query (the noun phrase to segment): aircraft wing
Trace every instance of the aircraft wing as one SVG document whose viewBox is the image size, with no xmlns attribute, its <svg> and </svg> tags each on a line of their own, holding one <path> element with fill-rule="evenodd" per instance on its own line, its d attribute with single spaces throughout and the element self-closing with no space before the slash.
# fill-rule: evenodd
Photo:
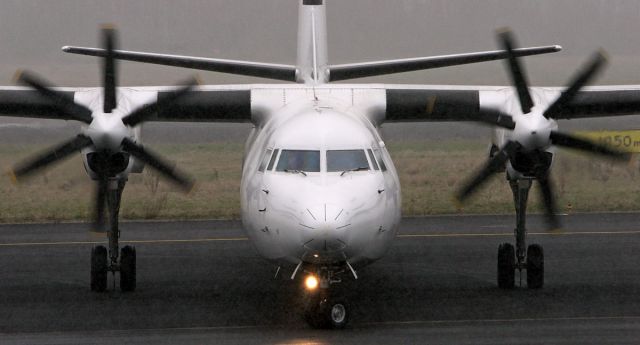
<svg viewBox="0 0 640 345">
<path fill-rule="evenodd" d="M 205 86 L 194 88 L 188 96 L 174 102 L 166 102 L 164 106 L 158 108 L 155 114 L 148 118 L 149 121 L 164 121 L 247 122 L 251 121 L 251 92 L 249 86 L 228 86 Z M 35 90 L 23 87 L 0 87 L 0 116 L 70 120 L 74 120 L 59 103 L 43 97 Z M 167 87 L 120 87 L 118 91 L 119 106 L 131 111 L 154 102 L 169 98 L 175 88 Z M 80 104 L 92 109 L 99 109 L 102 97 L 102 88 L 55 88 L 58 97 L 71 99 Z"/>
<path fill-rule="evenodd" d="M 628 85 L 624 88 L 608 90 L 607 89 L 595 90 L 586 90 L 578 93 L 574 101 L 567 105 L 550 114 L 551 117 L 557 119 L 570 119 L 607 116 L 625 115 L 640 114 L 640 89 L 628 89 Z"/>
<path fill-rule="evenodd" d="M 384 106 L 384 117 L 377 118 L 376 122 L 449 121 L 477 121 L 487 114 L 486 109 L 493 109 L 507 114 L 518 105 L 517 95 L 514 89 L 507 87 L 465 86 L 356 84 L 352 85 L 326 85 L 316 91 L 330 90 L 334 97 L 343 93 L 346 101 L 364 92 L 372 96 L 361 99 L 367 103 Z M 308 88 L 295 84 L 291 85 L 242 85 L 200 86 L 191 91 L 188 96 L 175 102 L 168 102 L 149 117 L 149 121 L 221 122 L 250 122 L 262 108 L 276 109 L 286 105 L 286 100 L 309 96 Z M 574 101 L 558 109 L 551 116 L 556 119 L 569 119 L 640 114 L 640 85 L 593 87 L 580 91 Z M 41 97 L 37 91 L 22 87 L 0 87 L 0 116 L 9 116 L 69 120 L 74 120 L 53 101 Z M 119 87 L 118 92 L 119 107 L 131 111 L 148 104 L 168 98 L 175 88 L 169 87 Z M 91 109 L 100 109 L 102 88 L 56 88 L 60 97 L 67 97 Z M 559 88 L 532 87 L 531 92 L 538 104 L 551 104 L 563 91 Z"/>
<path fill-rule="evenodd" d="M 0 89 L 0 115 L 35 118 L 55 119 L 72 120 L 72 118 L 61 111 L 57 105 L 52 102 L 45 99 L 36 91 L 27 88 L 9 87 L 4 87 Z M 75 92 L 68 90 L 58 90 L 61 96 L 66 97 L 73 98 Z"/>
<path fill-rule="evenodd" d="M 513 89 L 508 87 L 488 87 L 408 85 L 385 85 L 386 101 L 385 121 L 465 121 L 476 120 L 481 116 L 480 109 L 495 109 L 509 114 L 509 110 L 517 107 L 517 95 Z M 624 86 L 606 86 L 586 88 L 578 93 L 574 101 L 558 109 L 550 116 L 555 119 L 569 119 L 640 114 L 640 85 L 626 85 Z M 531 92 L 538 104 L 545 104 L 544 108 L 559 97 L 563 89 L 559 88 L 532 87 Z"/>
<path fill-rule="evenodd" d="M 248 87 L 238 86 L 237 87 L 211 88 L 199 88 L 191 92 L 189 96 L 183 99 L 170 103 L 166 106 L 159 109 L 156 116 L 149 119 L 151 121 L 225 122 L 250 122 L 252 118 L 251 99 L 251 92 Z M 159 101 L 171 95 L 171 91 L 158 91 L 156 96 Z"/>
</svg>

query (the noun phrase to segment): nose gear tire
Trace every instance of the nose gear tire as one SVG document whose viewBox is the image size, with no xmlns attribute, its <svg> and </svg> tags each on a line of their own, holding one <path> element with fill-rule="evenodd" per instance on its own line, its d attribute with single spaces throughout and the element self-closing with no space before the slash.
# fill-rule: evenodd
<svg viewBox="0 0 640 345">
<path fill-rule="evenodd" d="M 304 315 L 307 322 L 312 328 L 321 329 L 342 329 L 347 325 L 349 318 L 349 307 L 345 299 L 336 297 L 321 296 L 318 294 L 310 297 L 305 307 Z"/>
</svg>

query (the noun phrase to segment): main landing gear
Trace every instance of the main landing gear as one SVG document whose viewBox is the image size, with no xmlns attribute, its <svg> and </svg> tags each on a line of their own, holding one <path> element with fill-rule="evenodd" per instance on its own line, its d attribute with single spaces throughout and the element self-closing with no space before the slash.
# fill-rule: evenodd
<svg viewBox="0 0 640 345">
<path fill-rule="evenodd" d="M 118 241 L 120 236 L 118 225 L 119 211 L 122 194 L 126 180 L 113 180 L 109 182 L 107 201 L 107 206 L 109 213 L 109 228 L 107 235 L 109 244 L 108 249 L 101 245 L 95 246 L 91 252 L 91 291 L 102 292 L 107 289 L 107 281 L 108 273 L 110 272 L 115 276 L 115 272 L 120 272 L 120 289 L 125 292 L 134 291 L 136 287 L 136 252 L 135 247 L 126 245 L 120 250 Z"/>
<path fill-rule="evenodd" d="M 349 320 L 350 310 L 346 298 L 339 293 L 336 289 L 330 286 L 342 282 L 336 275 L 342 272 L 331 271 L 324 267 L 309 274 L 305 280 L 305 286 L 308 294 L 305 297 L 304 318 L 311 327 L 322 329 L 341 329 L 345 327 Z"/>
<path fill-rule="evenodd" d="M 543 287 L 544 283 L 544 256 L 542 246 L 536 244 L 532 244 L 526 247 L 526 230 L 525 226 L 526 216 L 526 209 L 528 196 L 532 183 L 532 179 L 517 179 L 509 181 L 513 193 L 516 212 L 517 225 L 515 231 L 516 243 L 515 247 L 509 243 L 504 243 L 499 246 L 498 251 L 497 278 L 499 287 L 503 289 L 512 289 L 515 285 L 515 272 L 516 268 L 522 276 L 522 270 L 526 270 L 526 276 L 527 286 L 532 289 L 538 289 Z"/>
</svg>

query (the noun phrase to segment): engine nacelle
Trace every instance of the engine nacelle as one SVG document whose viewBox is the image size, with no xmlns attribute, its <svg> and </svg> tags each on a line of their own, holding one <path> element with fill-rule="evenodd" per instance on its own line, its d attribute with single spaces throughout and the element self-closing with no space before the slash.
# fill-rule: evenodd
<svg viewBox="0 0 640 345">
<path fill-rule="evenodd" d="M 519 176 L 522 177 L 535 177 L 541 175 L 547 174 L 553 163 L 554 153 L 549 151 L 537 150 L 526 152 L 518 152 L 509 162 L 510 167 L 509 171 L 509 175 L 515 178 Z"/>
<path fill-rule="evenodd" d="M 141 173 L 144 168 L 144 163 L 136 159 L 129 154 L 125 152 L 108 153 L 96 151 L 89 148 L 81 152 L 84 167 L 89 177 L 93 180 L 97 180 L 99 177 L 98 171 L 105 171 L 108 176 L 113 178 L 126 176 L 131 173 Z"/>
</svg>

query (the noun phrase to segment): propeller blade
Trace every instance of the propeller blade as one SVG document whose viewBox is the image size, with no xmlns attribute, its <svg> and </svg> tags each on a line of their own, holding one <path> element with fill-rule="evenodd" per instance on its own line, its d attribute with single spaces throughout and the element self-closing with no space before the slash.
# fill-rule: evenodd
<svg viewBox="0 0 640 345">
<path fill-rule="evenodd" d="M 114 57 L 114 51 L 116 44 L 116 31 L 114 27 L 110 25 L 104 25 L 101 31 L 103 42 L 103 46 L 106 52 L 106 54 L 103 60 L 103 90 L 104 94 L 103 109 L 104 113 L 111 113 L 117 106 L 116 89 L 117 83 L 116 76 L 117 72 L 116 67 L 116 63 Z"/>
<path fill-rule="evenodd" d="M 568 134 L 555 131 L 551 131 L 550 138 L 553 145 L 584 151 L 589 153 L 593 153 L 620 160 L 629 160 L 632 154 L 616 150 L 605 145 L 600 144 Z"/>
<path fill-rule="evenodd" d="M 124 124 L 130 126 L 135 126 L 144 121 L 154 114 L 161 108 L 175 102 L 189 94 L 189 92 L 199 83 L 195 77 L 186 81 L 185 86 L 176 90 L 160 100 L 137 109 L 122 119 Z"/>
<path fill-rule="evenodd" d="M 104 176 L 100 176 L 96 183 L 95 205 L 94 214 L 94 231 L 100 233 L 106 232 L 105 221 L 105 210 L 108 187 L 109 180 Z"/>
<path fill-rule="evenodd" d="M 512 116 L 497 110 L 480 108 L 478 111 L 478 117 L 473 119 L 475 120 L 495 126 L 496 126 L 512 130 L 515 128 L 515 123 L 513 120 Z"/>
<path fill-rule="evenodd" d="M 534 104 L 528 88 L 528 83 L 524 69 L 519 60 L 514 53 L 515 39 L 511 31 L 507 29 L 498 32 L 498 39 L 502 49 L 506 50 L 507 52 L 508 59 L 507 59 L 510 72 L 510 78 L 517 91 L 522 112 L 525 114 L 529 113 Z"/>
<path fill-rule="evenodd" d="M 458 201 L 462 202 L 470 196 L 474 192 L 496 171 L 502 168 L 507 161 L 512 157 L 520 146 L 517 142 L 509 141 L 500 151 L 496 153 L 478 173 L 464 185 L 455 196 Z"/>
<path fill-rule="evenodd" d="M 194 185 L 194 181 L 189 177 L 181 172 L 174 166 L 169 163 L 158 155 L 146 149 L 142 146 L 135 143 L 126 137 L 122 143 L 123 150 L 129 153 L 157 170 L 162 174 L 180 186 L 187 191 L 190 191 Z"/>
<path fill-rule="evenodd" d="M 561 225 L 558 218 L 556 214 L 556 207 L 553 189 L 550 176 L 546 174 L 537 176 L 537 180 L 540 186 L 541 195 L 545 209 L 545 213 L 546 219 L 548 226 L 551 231 L 559 229 Z"/>
<path fill-rule="evenodd" d="M 580 90 L 592 80 L 605 65 L 607 61 L 606 54 L 601 49 L 593 55 L 589 61 L 576 75 L 569 84 L 570 86 L 564 91 L 561 94 L 558 98 L 543 114 L 546 118 L 553 118 L 553 114 L 558 112 L 562 108 L 571 102 Z"/>
<path fill-rule="evenodd" d="M 82 134 L 57 146 L 44 153 L 40 154 L 29 160 L 20 164 L 9 173 L 9 174 L 14 182 L 18 180 L 34 173 L 50 164 L 65 158 L 71 154 L 81 149 L 92 145 L 92 140 L 88 137 Z"/>
<path fill-rule="evenodd" d="M 75 103 L 73 99 L 62 93 L 53 90 L 49 83 L 32 73 L 25 71 L 18 71 L 15 78 L 17 82 L 31 87 L 38 91 L 41 95 L 50 101 L 63 112 L 74 119 L 85 123 L 90 124 L 92 120 L 92 111 L 85 106 Z"/>
</svg>

